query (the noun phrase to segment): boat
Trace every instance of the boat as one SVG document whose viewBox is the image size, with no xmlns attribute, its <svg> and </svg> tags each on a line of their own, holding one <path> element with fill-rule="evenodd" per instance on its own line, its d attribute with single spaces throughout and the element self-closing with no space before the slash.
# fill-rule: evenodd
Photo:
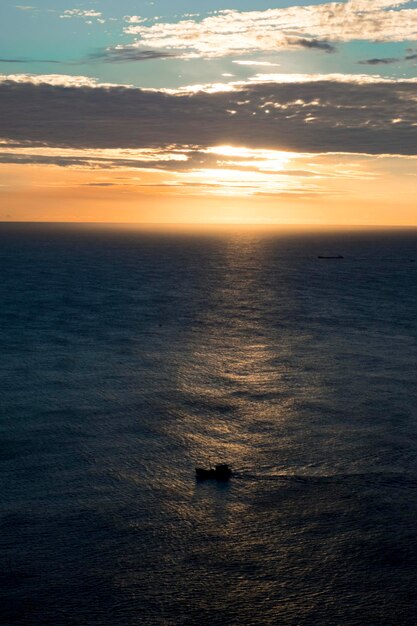
<svg viewBox="0 0 417 626">
<path fill-rule="evenodd" d="M 324 255 L 318 255 L 318 259 L 343 259 L 345 258 L 341 255 L 326 256 Z"/>
<path fill-rule="evenodd" d="M 218 464 L 213 468 L 206 469 L 197 467 L 195 468 L 197 480 L 204 480 L 213 479 L 219 481 L 227 481 L 232 475 L 232 471 L 230 467 L 226 464 Z"/>
</svg>

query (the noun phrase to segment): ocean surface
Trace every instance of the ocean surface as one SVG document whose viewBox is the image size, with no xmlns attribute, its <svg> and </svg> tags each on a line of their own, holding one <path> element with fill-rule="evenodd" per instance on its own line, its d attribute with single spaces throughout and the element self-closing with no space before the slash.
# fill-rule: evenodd
<svg viewBox="0 0 417 626">
<path fill-rule="evenodd" d="M 206 625 L 351 626 L 416 626 L 417 618 L 417 231 L 288 232 L 164 233 L 92 228 L 1 224 L 0 229 L 0 625 L 5 626 L 137 626 Z M 229 483 L 195 482 L 194 467 L 221 461 L 232 464 L 235 474 Z M 319 260 L 318 255 L 340 255 L 342 260 Z"/>
</svg>

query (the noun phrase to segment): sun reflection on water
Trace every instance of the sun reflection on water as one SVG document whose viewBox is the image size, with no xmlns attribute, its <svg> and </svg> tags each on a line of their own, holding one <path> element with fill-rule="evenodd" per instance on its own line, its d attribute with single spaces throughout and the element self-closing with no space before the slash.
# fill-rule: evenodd
<svg viewBox="0 0 417 626">
<path fill-rule="evenodd" d="M 256 237 L 249 236 L 243 240 L 230 238 L 224 241 L 221 262 L 207 294 L 206 308 L 203 322 L 190 337 L 189 358 L 183 362 L 178 373 L 178 383 L 181 394 L 189 398 L 190 409 L 182 418 L 182 426 L 191 457 L 200 462 L 228 461 L 235 467 L 243 467 L 255 463 L 256 443 L 262 438 L 256 431 L 256 422 L 268 422 L 271 418 L 276 423 L 283 409 L 273 401 L 283 395 L 282 369 L 277 362 L 269 331 L 265 324 L 268 318 L 269 288 L 262 276 L 265 250 Z"/>
</svg>

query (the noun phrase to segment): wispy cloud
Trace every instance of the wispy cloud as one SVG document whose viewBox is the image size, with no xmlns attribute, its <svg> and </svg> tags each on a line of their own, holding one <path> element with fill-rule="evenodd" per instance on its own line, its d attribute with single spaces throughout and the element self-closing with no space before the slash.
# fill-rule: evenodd
<svg viewBox="0 0 417 626">
<path fill-rule="evenodd" d="M 372 158 L 366 155 L 338 154 L 320 154 L 298 153 L 220 145 L 202 149 L 196 146 L 169 146 L 165 149 L 129 150 L 106 149 L 94 150 L 57 149 L 44 146 L 18 145 L 0 141 L 0 162 L 7 164 L 57 165 L 68 169 L 93 170 L 97 179 L 80 184 L 80 186 L 101 188 L 120 187 L 156 187 L 171 193 L 188 194 L 197 191 L 217 195 L 281 195 L 298 196 L 327 194 L 326 182 L 376 179 L 379 173 L 368 169 L 367 163 Z M 130 171 L 129 176 L 116 176 L 116 170 Z M 146 174 L 146 183 L 133 173 Z"/>
<path fill-rule="evenodd" d="M 287 37 L 287 44 L 291 47 L 297 47 L 315 50 L 319 50 L 328 53 L 332 53 L 336 52 L 336 47 L 332 44 L 326 41 L 315 39 L 310 39 L 298 37 Z"/>
<path fill-rule="evenodd" d="M 415 3 L 408 0 L 349 0 L 345 2 L 338 2 L 255 11 L 222 10 L 202 19 L 188 19 L 177 22 L 158 22 L 151 25 L 131 22 L 124 30 L 126 34 L 137 36 L 135 46 L 181 53 L 185 57 L 216 57 L 240 53 L 269 52 L 280 49 L 307 48 L 327 52 L 334 51 L 333 42 L 358 40 L 389 41 L 417 40 L 417 9 L 412 7 Z"/>
<path fill-rule="evenodd" d="M 49 165 L 53 164 L 65 167 L 87 167 L 91 169 L 112 169 L 116 167 L 127 169 L 147 168 L 172 169 L 175 162 L 175 169 L 181 169 L 181 165 L 188 161 L 187 151 L 179 149 L 174 146 L 155 148 L 99 148 L 93 147 L 87 148 L 71 148 L 48 146 L 35 142 L 24 141 L 20 143 L 0 140 L 0 162 L 25 164 L 29 163 Z"/>
<path fill-rule="evenodd" d="M 363 65 L 387 65 L 394 64 L 406 61 L 413 61 L 417 60 L 417 53 L 414 49 L 410 48 L 411 49 L 407 49 L 407 54 L 401 57 L 390 57 L 372 58 L 358 61 L 358 64 Z"/>
<path fill-rule="evenodd" d="M 62 19 L 80 18 L 84 19 L 87 23 L 91 24 L 93 19 L 97 22 L 102 24 L 105 23 L 102 12 L 91 9 L 87 10 L 77 9 L 66 9 L 59 17 Z"/>
<path fill-rule="evenodd" d="M 278 67 L 281 65 L 278 63 L 274 63 L 266 61 L 262 61 L 242 60 L 234 60 L 233 63 L 244 66 L 256 66 L 274 67 Z"/>
<path fill-rule="evenodd" d="M 93 17 L 101 17 L 103 13 L 93 10 L 70 9 L 68 10 L 64 10 L 63 14 L 60 15 L 61 18 L 67 18 L 80 17 L 84 18 Z"/>
<path fill-rule="evenodd" d="M 106 63 L 112 63 L 131 62 L 153 60 L 158 59 L 175 58 L 176 55 L 168 51 L 164 51 L 141 49 L 135 47 L 123 46 L 116 46 L 97 51 L 89 55 L 86 61 L 98 61 Z"/>
<path fill-rule="evenodd" d="M 121 183 L 105 182 L 91 182 L 89 183 L 84 183 L 80 186 L 95 187 L 112 187 L 119 186 L 123 185 Z"/>
<path fill-rule="evenodd" d="M 0 63 L 21 64 L 34 64 L 38 63 L 57 64 L 65 64 L 62 62 L 57 60 L 45 59 L 39 59 L 17 58 L 0 58 Z"/>
<path fill-rule="evenodd" d="M 363 65 L 388 65 L 400 62 L 401 60 L 400 58 L 388 57 L 384 57 L 380 58 L 372 58 L 358 61 L 358 64 Z"/>
</svg>

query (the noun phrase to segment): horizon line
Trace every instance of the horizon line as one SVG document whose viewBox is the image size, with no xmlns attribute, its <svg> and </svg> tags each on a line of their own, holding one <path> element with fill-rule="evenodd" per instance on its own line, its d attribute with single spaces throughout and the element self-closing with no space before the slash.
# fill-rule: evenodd
<svg viewBox="0 0 417 626">
<path fill-rule="evenodd" d="M 417 229 L 417 224 L 376 224 L 372 223 L 368 224 L 330 223 L 287 223 L 273 222 L 269 223 L 261 222 L 126 222 L 104 221 L 61 221 L 39 220 L 16 220 L 0 219 L 0 224 L 21 225 L 51 225 L 74 226 L 112 226 L 127 227 L 162 228 L 198 227 L 207 228 L 236 228 L 240 227 L 261 228 L 312 228 L 317 229 L 321 228 L 360 229 Z"/>
</svg>

